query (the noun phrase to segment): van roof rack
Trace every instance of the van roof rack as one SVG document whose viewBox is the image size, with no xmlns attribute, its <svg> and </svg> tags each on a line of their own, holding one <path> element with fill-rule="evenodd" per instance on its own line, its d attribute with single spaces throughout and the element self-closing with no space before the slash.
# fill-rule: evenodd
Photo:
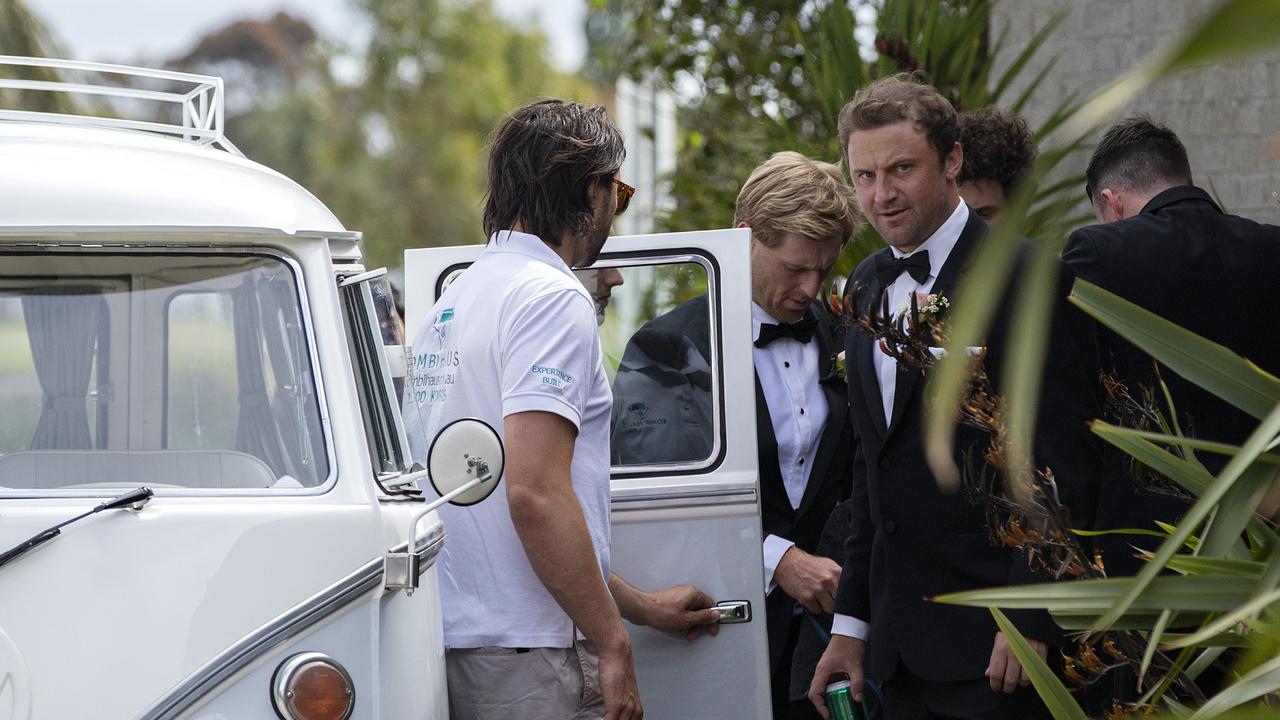
<svg viewBox="0 0 1280 720">
<path fill-rule="evenodd" d="M 118 100 L 147 101 L 162 104 L 156 114 L 160 115 L 176 106 L 181 112 L 182 124 L 87 114 L 0 109 L 0 121 L 10 121 L 134 130 L 181 138 L 202 145 L 216 146 L 238 156 L 244 156 L 224 135 L 224 90 L 222 77 L 112 64 L 42 58 L 0 55 L 0 71 L 15 67 L 46 68 L 55 71 L 70 71 L 92 78 L 93 74 L 123 76 L 126 84 L 113 84 L 106 82 L 69 82 L 61 80 L 32 80 L 0 76 L 0 90 L 8 89 L 54 93 L 88 95 Z M 128 80 L 158 81 L 173 88 L 168 90 L 146 89 L 129 85 Z"/>
</svg>

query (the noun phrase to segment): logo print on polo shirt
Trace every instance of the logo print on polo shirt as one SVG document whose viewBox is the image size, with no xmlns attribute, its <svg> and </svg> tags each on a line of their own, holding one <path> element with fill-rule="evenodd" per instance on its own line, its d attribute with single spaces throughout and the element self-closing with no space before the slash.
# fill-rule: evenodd
<svg viewBox="0 0 1280 720">
<path fill-rule="evenodd" d="M 566 388 L 572 384 L 574 380 L 573 376 L 557 368 L 534 364 L 530 373 L 540 376 L 542 384 L 551 386 L 560 389 Z"/>
<path fill-rule="evenodd" d="M 445 325 L 454 319 L 455 315 L 453 308 L 447 308 L 441 312 L 431 327 L 436 333 L 440 341 L 443 342 L 445 338 Z"/>
<path fill-rule="evenodd" d="M 629 416 L 621 421 L 621 429 L 625 431 L 664 426 L 668 423 L 665 417 L 649 417 L 650 407 L 642 402 L 636 402 L 629 405 L 627 409 Z"/>
</svg>

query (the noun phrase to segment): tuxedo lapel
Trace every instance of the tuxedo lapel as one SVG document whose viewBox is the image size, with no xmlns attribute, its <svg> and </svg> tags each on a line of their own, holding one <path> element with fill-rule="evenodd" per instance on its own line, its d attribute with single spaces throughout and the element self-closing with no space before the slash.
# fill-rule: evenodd
<svg viewBox="0 0 1280 720">
<path fill-rule="evenodd" d="M 884 414 L 883 402 L 872 353 L 879 352 L 870 334 L 855 321 L 847 331 L 852 339 L 846 358 L 847 372 L 856 373 L 861 386 L 862 395 L 874 426 L 883 438 L 887 433 L 887 426 Z M 867 314 L 879 302 L 882 290 L 879 281 L 873 277 L 860 294 L 857 312 Z M 889 252 L 887 247 L 878 252 Z"/>
<path fill-rule="evenodd" d="M 827 403 L 828 409 L 822 433 L 801 501 L 796 511 L 798 518 L 803 515 L 823 488 L 832 459 L 841 449 L 837 446 L 849 421 L 848 400 L 843 381 L 832 370 L 832 359 L 835 352 L 843 343 L 837 343 L 833 333 L 832 321 L 820 316 L 818 328 L 815 334 L 819 355 L 819 386 Z"/>
<path fill-rule="evenodd" d="M 778 454 L 778 447 L 766 398 L 757 373 L 755 380 L 757 427 L 757 436 L 760 483 L 763 503 L 776 508 L 790 510 L 790 502 L 786 494 L 785 484 L 782 479 Z"/>
</svg>

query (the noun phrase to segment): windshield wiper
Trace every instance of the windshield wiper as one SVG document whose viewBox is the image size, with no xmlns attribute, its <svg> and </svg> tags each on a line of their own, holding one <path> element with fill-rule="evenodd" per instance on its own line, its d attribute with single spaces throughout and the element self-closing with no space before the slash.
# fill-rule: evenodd
<svg viewBox="0 0 1280 720">
<path fill-rule="evenodd" d="M 0 566 L 7 564 L 33 549 L 61 534 L 61 528 L 103 511 L 131 506 L 139 510 L 153 495 L 153 491 L 147 487 L 139 487 L 101 504 L 86 512 L 47 529 L 30 538 L 0 555 Z"/>
</svg>

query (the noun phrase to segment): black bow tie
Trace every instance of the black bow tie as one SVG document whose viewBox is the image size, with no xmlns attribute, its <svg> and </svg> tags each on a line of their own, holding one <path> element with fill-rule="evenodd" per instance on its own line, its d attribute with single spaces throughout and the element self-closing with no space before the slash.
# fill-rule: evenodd
<svg viewBox="0 0 1280 720">
<path fill-rule="evenodd" d="M 788 337 L 803 343 L 811 342 L 816 324 L 816 320 L 811 316 L 806 316 L 796 322 L 777 325 L 769 323 L 762 323 L 760 327 L 760 334 L 754 345 L 759 348 L 765 347 L 772 342 L 780 338 Z"/>
<path fill-rule="evenodd" d="M 894 258 L 891 252 L 875 254 L 875 267 L 881 288 L 886 288 L 896 280 L 903 272 L 907 272 L 916 282 L 923 285 L 929 277 L 931 268 L 926 249 L 899 259 Z"/>
</svg>

